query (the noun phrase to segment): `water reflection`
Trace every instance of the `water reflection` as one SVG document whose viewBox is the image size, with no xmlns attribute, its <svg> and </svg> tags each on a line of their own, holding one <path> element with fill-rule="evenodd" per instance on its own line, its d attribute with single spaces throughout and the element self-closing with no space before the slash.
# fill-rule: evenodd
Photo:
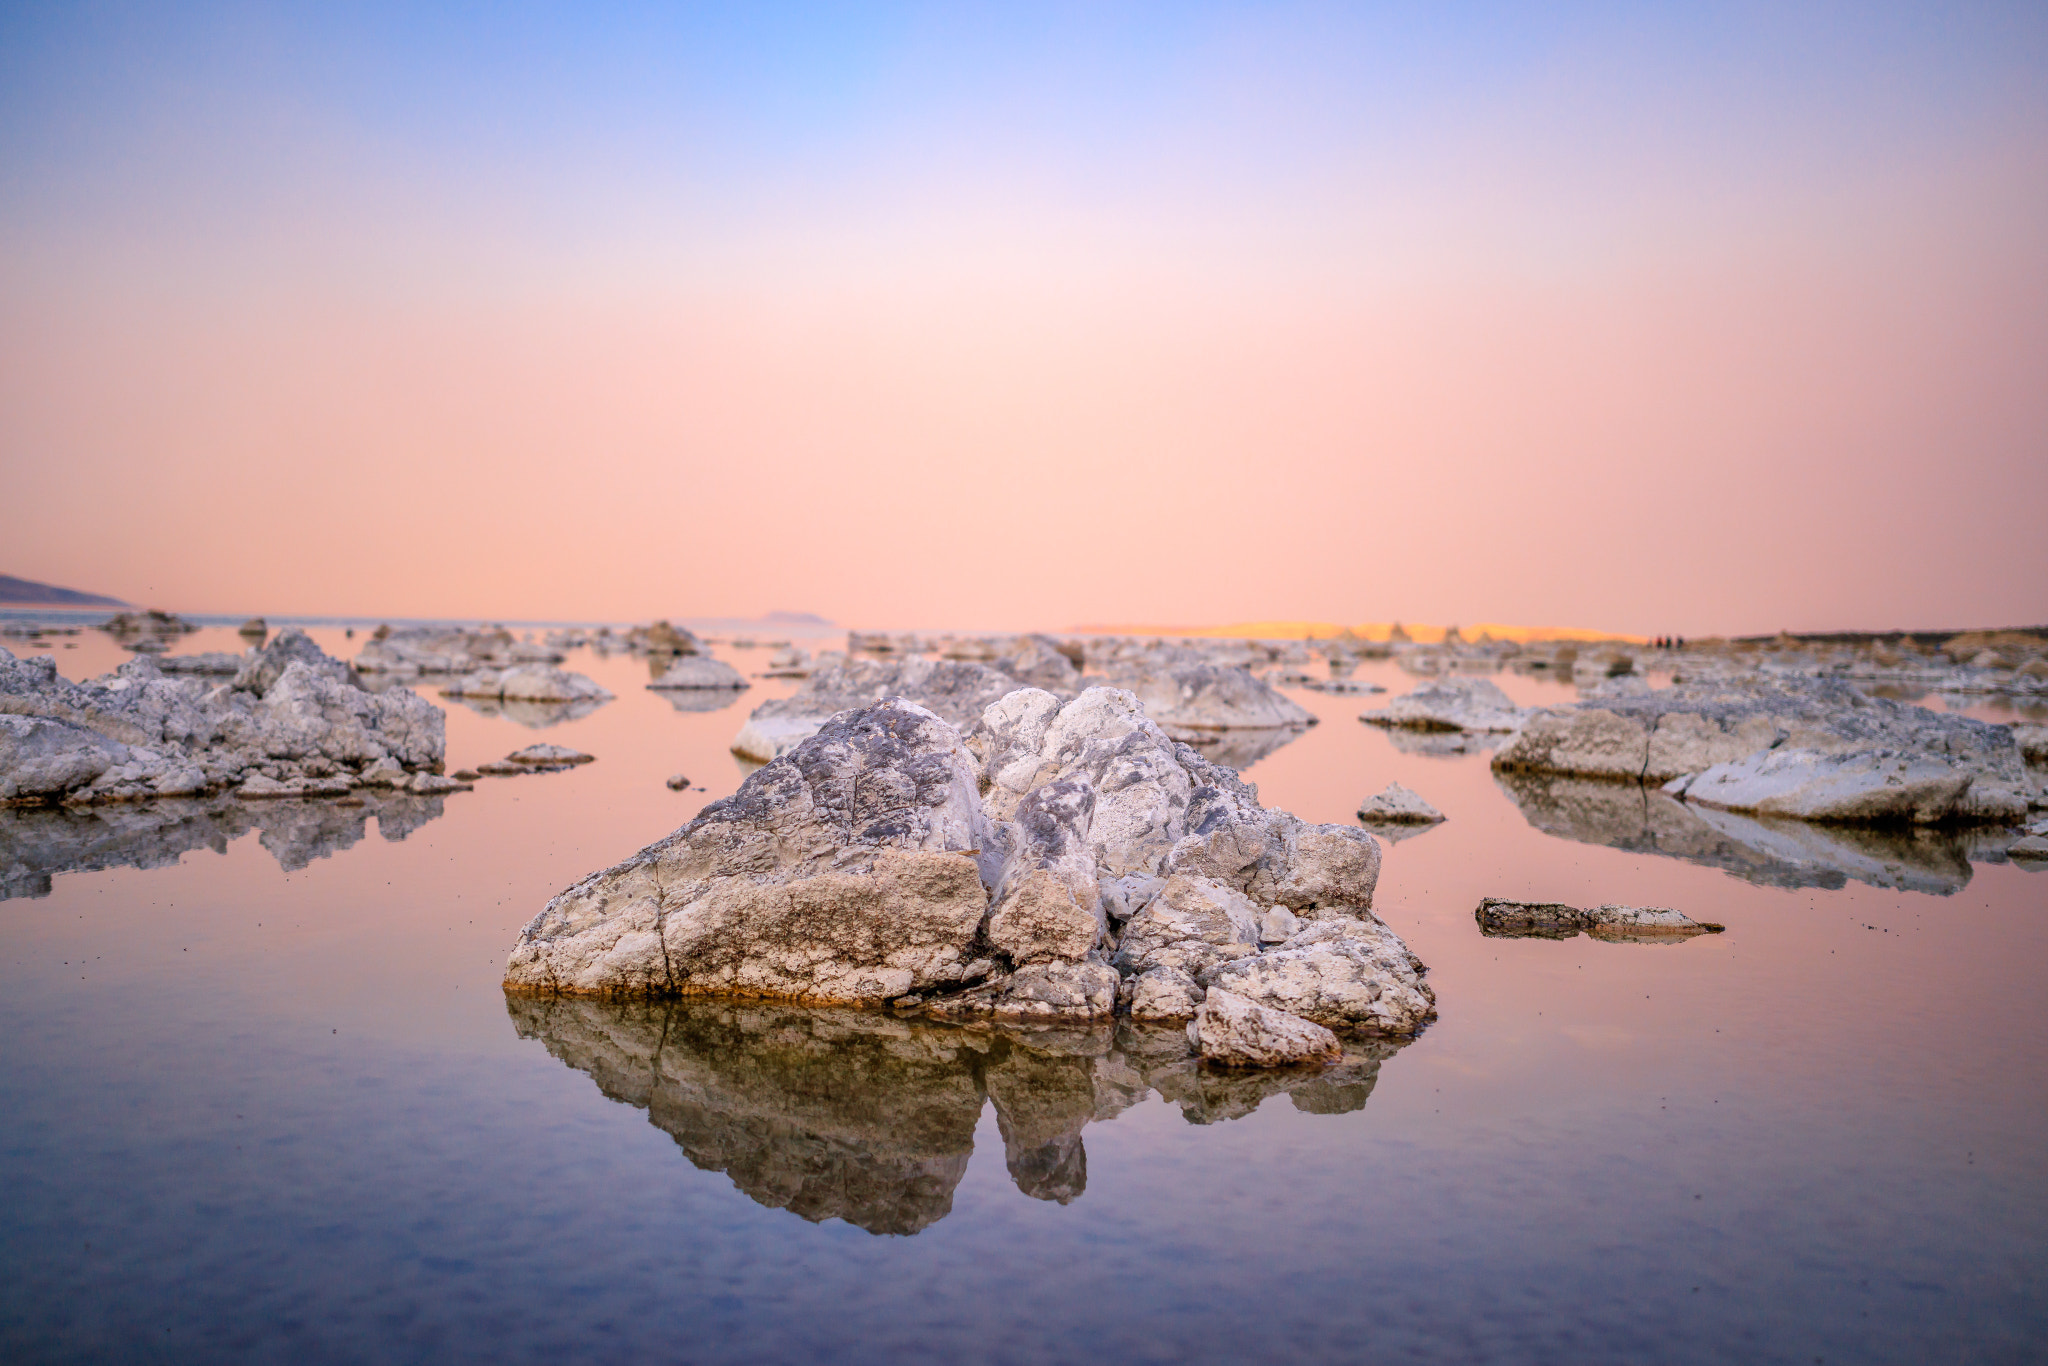
<svg viewBox="0 0 2048 1366">
<path fill-rule="evenodd" d="M 1181 1027 L 1122 1024 L 1115 1027 L 994 1032 L 896 1019 L 882 1014 L 727 1001 L 614 1001 L 507 996 L 515 1031 L 594 1080 L 604 1096 L 642 1108 L 698 1168 L 724 1173 L 755 1202 L 818 1222 L 836 1217 L 876 1234 L 914 1234 L 945 1217 L 972 1153 L 974 1129 L 985 1102 L 994 1105 L 1009 1175 L 1025 1196 L 1067 1205 L 1086 1190 L 1085 1125 L 1111 1120 L 1155 1092 L 1197 1125 L 1238 1118 L 1282 1092 L 1307 1114 L 1343 1114 L 1365 1106 L 1384 1060 L 1400 1046 L 1383 1040 L 1348 1043 L 1344 1061 L 1317 1072 L 1223 1073 L 1191 1058 Z"/>
<path fill-rule="evenodd" d="M 229 843 L 254 829 L 261 845 L 290 873 L 363 840 L 369 818 L 375 815 L 382 838 L 395 842 L 443 813 L 443 797 L 368 791 L 355 803 L 324 799 L 285 799 L 252 803 L 229 796 L 200 799 L 163 799 L 139 804 L 112 804 L 81 808 L 0 808 L 0 899 L 49 896 L 54 874 L 127 867 L 146 869 L 175 865 L 186 852 L 205 847 L 224 854 Z"/>
<path fill-rule="evenodd" d="M 1791 819 L 1749 816 L 1699 807 L 1637 784 L 1538 774 L 1498 773 L 1494 776 L 1532 826 L 1550 835 L 1637 853 L 1654 854 L 1721 869 L 1748 882 L 1770 887 L 1839 889 L 1852 880 L 1882 888 L 1948 896 L 1970 881 L 1972 854 L 1981 860 L 2001 859 L 2010 834 L 1911 827 L 1883 828 L 1815 824 Z"/>
<path fill-rule="evenodd" d="M 1209 762 L 1242 771 L 1307 733 L 1300 728 L 1253 728 L 1204 733 L 1188 741 Z M 1184 731 L 1181 738 L 1188 738 Z"/>
<path fill-rule="evenodd" d="M 531 729 L 543 729 L 589 716 L 612 699 L 608 698 L 584 698 L 562 702 L 474 697 L 455 697 L 442 694 L 446 700 L 459 703 L 481 716 L 506 719 Z"/>
<path fill-rule="evenodd" d="M 723 710 L 734 705 L 745 694 L 738 688 L 685 688 L 659 690 L 659 695 L 679 713 L 703 713 Z"/>
</svg>

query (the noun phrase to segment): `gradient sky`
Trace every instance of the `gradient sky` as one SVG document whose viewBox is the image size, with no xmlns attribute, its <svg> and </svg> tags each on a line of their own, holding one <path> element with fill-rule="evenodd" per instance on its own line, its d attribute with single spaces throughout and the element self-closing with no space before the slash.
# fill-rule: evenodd
<svg viewBox="0 0 2048 1366">
<path fill-rule="evenodd" d="M 1657 633 L 2048 622 L 2048 6 L 1480 5 L 12 5 L 0 10 L 0 571 L 189 611 L 602 618 L 813 610 L 855 625 L 993 628 L 1257 619 L 1511 621 Z"/>
</svg>

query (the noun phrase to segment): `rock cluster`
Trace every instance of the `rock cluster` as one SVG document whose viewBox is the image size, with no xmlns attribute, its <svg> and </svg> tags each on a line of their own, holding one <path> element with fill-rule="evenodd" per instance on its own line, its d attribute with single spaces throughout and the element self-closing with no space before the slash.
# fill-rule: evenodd
<svg viewBox="0 0 2048 1366">
<path fill-rule="evenodd" d="M 1410 1035 L 1435 1013 L 1421 963 L 1371 912 L 1378 846 L 1357 828 L 1311 825 L 1260 806 L 1255 789 L 1164 733 L 1129 691 L 1091 687 L 1069 701 L 1041 689 L 1012 689 L 985 703 L 965 734 L 937 711 L 894 696 L 838 715 L 668 838 L 559 894 L 522 932 L 505 974 L 509 989 L 613 996 L 719 994 L 898 1008 L 956 1020 L 1088 1023 L 1134 1007 L 1142 984 L 1151 1018 L 1187 1018 L 1214 985 L 1327 1027 Z M 955 671 L 956 699 L 987 683 L 972 663 L 924 664 Z"/>
<path fill-rule="evenodd" d="M 1582 932 L 1593 938 L 1613 942 L 1676 942 L 1702 934 L 1724 932 L 1724 925 L 1695 921 L 1677 909 L 1662 907 L 1634 907 L 1610 904 L 1584 909 L 1556 903 L 1540 903 L 1484 898 L 1474 913 L 1481 932 L 1488 937 L 1570 938 Z"/>
<path fill-rule="evenodd" d="M 926 706 L 958 727 L 971 729 L 983 708 L 1012 690 L 1033 687 L 1069 699 L 1089 684 L 1117 687 L 1138 697 L 1148 716 L 1170 737 L 1207 748 L 1215 760 L 1241 768 L 1300 734 L 1315 718 L 1244 667 L 1220 662 L 1200 652 L 1155 641 L 1092 661 L 1085 677 L 1073 662 L 1079 651 L 1046 636 L 948 639 L 938 660 L 926 658 L 934 643 L 851 633 L 848 657 L 822 657 L 812 666 L 806 686 L 791 697 L 761 704 L 734 740 L 734 753 L 764 763 L 793 747 L 838 712 L 896 695 Z"/>
<path fill-rule="evenodd" d="M 208 794 L 239 786 L 251 796 L 339 795 L 360 784 L 441 792 L 445 718 L 439 709 L 401 688 L 375 694 L 363 688 L 347 666 L 326 656 L 302 631 L 290 627 L 246 657 L 232 680 L 213 684 L 164 674 L 155 660 L 140 655 L 101 679 L 77 685 L 63 679 L 48 655 L 24 661 L 0 649 L 0 805 L 104 802 Z"/>
</svg>

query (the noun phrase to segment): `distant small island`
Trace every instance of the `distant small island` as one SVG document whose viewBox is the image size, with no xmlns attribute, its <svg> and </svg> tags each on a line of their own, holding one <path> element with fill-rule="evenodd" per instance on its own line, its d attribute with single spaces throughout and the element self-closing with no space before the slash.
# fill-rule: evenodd
<svg viewBox="0 0 2048 1366">
<path fill-rule="evenodd" d="M 0 575 L 0 604 L 70 607 L 125 607 L 131 605 L 117 598 L 64 588 L 6 575 Z"/>
</svg>

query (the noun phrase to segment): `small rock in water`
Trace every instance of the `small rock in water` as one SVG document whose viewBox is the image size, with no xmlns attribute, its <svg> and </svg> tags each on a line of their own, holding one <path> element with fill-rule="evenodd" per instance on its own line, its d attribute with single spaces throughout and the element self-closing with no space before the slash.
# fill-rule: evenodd
<svg viewBox="0 0 2048 1366">
<path fill-rule="evenodd" d="M 1358 812 L 1359 819 L 1369 824 L 1433 824 L 1447 819 L 1442 813 L 1413 791 L 1394 781 L 1379 793 L 1363 801 Z"/>
<path fill-rule="evenodd" d="M 1486 897 L 1474 913 L 1483 934 L 1492 937 L 1570 938 L 1583 931 L 1593 938 L 1614 942 L 1634 941 L 1671 942 L 1703 934 L 1724 932 L 1725 925 L 1695 921 L 1676 909 L 1663 907 L 1632 907 L 1609 903 L 1586 910 L 1556 903 L 1530 903 Z"/>
<path fill-rule="evenodd" d="M 2025 864 L 2037 863 L 2048 859 L 2048 834 L 2030 834 L 2023 837 L 2008 848 L 2008 856 Z"/>
<path fill-rule="evenodd" d="M 684 775 L 679 773 L 670 776 L 666 781 L 666 785 L 670 790 L 679 791 L 687 790 L 690 785 L 689 779 Z"/>
<path fill-rule="evenodd" d="M 1284 1011 L 1260 1004 L 1219 987 L 1210 987 L 1190 1030 L 1203 1059 L 1222 1066 L 1266 1067 L 1332 1061 L 1342 1058 L 1342 1048 L 1332 1031 Z"/>
<path fill-rule="evenodd" d="M 595 757 L 569 747 L 547 743 L 535 743 L 506 756 L 509 762 L 528 765 L 578 765 L 593 762 Z"/>
</svg>

